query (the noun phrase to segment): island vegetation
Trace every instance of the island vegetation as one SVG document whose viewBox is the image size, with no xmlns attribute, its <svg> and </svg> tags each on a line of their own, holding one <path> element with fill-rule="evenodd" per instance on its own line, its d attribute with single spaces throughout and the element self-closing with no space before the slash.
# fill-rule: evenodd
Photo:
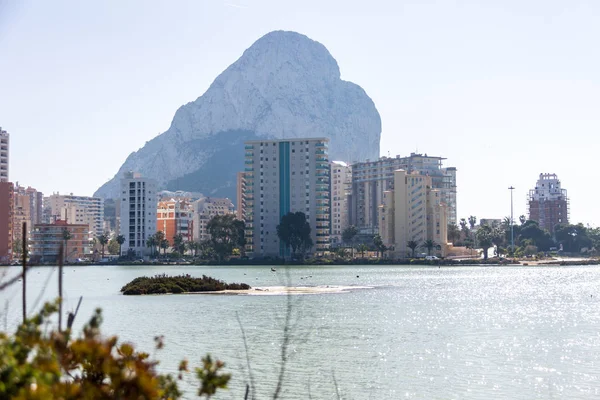
<svg viewBox="0 0 600 400">
<path fill-rule="evenodd" d="M 204 275 L 200 278 L 193 277 L 187 274 L 176 276 L 167 276 L 166 273 L 152 277 L 138 277 L 124 286 L 120 291 L 125 295 L 164 294 L 171 293 L 176 294 L 183 293 L 206 292 L 215 292 L 227 290 L 247 290 L 252 287 L 244 283 L 233 283 L 229 284 L 223 281 Z"/>
</svg>

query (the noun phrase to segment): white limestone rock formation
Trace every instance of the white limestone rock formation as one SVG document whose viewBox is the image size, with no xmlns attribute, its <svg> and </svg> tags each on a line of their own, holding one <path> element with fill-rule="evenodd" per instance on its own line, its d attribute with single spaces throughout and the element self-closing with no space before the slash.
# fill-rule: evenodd
<svg viewBox="0 0 600 400">
<path fill-rule="evenodd" d="M 381 120 L 373 102 L 359 85 L 341 80 L 338 64 L 323 45 L 295 32 L 275 31 L 260 38 L 234 63 L 218 76 L 204 95 L 178 109 L 168 130 L 150 141 L 143 147 L 129 156 L 114 178 L 99 188 L 95 195 L 106 198 L 118 198 L 119 179 L 125 171 L 136 171 L 157 181 L 160 189 L 198 191 L 211 196 L 224 196 L 235 198 L 235 172 L 244 170 L 243 141 L 262 138 L 330 137 L 330 158 L 353 162 L 379 158 Z"/>
</svg>

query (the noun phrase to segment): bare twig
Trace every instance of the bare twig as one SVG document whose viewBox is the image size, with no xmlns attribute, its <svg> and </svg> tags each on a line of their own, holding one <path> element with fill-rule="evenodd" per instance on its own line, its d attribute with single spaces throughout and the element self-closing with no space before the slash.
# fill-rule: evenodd
<svg viewBox="0 0 600 400">
<path fill-rule="evenodd" d="M 339 387 L 336 379 L 334 370 L 332 368 L 332 377 L 334 385 L 337 398 L 337 400 L 341 400 L 340 392 L 339 391 Z"/>
<path fill-rule="evenodd" d="M 18 281 L 23 278 L 23 273 L 20 273 L 20 274 L 1 284 L 0 285 L 0 291 L 1 291 L 7 288 Z"/>
<path fill-rule="evenodd" d="M 23 264 L 22 279 L 23 284 L 22 287 L 22 304 L 23 324 L 26 320 L 27 311 L 26 304 L 26 283 L 27 261 L 27 246 L 26 242 L 27 238 L 27 226 L 26 222 L 23 222 L 22 229 L 22 266 Z"/>
<path fill-rule="evenodd" d="M 62 289 L 63 267 L 63 246 L 61 243 L 58 258 L 58 287 L 59 303 L 58 326 L 58 331 L 61 332 L 62 330 L 62 306 L 63 302 Z"/>
<path fill-rule="evenodd" d="M 291 316 L 292 314 L 292 296 L 288 288 L 288 292 L 286 296 L 287 303 L 286 304 L 286 312 L 284 325 L 283 338 L 281 347 L 280 364 L 280 369 L 276 388 L 273 397 L 274 400 L 278 399 L 281 393 L 285 376 L 286 366 L 288 358 L 288 349 L 290 341 Z M 288 286 L 290 285 L 291 281 L 288 269 L 286 267 L 286 274 L 288 282 Z"/>
<path fill-rule="evenodd" d="M 236 312 L 236 318 L 241 330 L 244 347 L 246 356 L 246 360 L 248 371 L 252 396 L 252 400 L 254 400 L 256 391 L 255 388 L 255 382 L 253 373 L 251 367 L 248 345 L 247 344 L 247 339 L 244 328 L 241 322 L 238 312 Z M 247 387 L 245 399 L 247 399 L 248 393 L 248 385 Z"/>
<path fill-rule="evenodd" d="M 82 301 L 82 296 L 80 296 L 78 303 L 78 304 L 74 313 L 69 312 L 67 322 L 67 329 L 71 329 L 74 322 L 75 318 L 77 314 Z"/>
</svg>

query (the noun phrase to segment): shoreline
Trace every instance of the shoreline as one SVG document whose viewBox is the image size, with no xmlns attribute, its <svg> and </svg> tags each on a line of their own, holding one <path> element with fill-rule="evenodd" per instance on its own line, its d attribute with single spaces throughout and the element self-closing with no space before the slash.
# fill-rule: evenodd
<svg viewBox="0 0 600 400">
<path fill-rule="evenodd" d="M 373 286 L 359 286 L 337 285 L 320 285 L 318 286 L 269 286 L 253 287 L 247 290 L 230 290 L 203 292 L 191 292 L 179 293 L 182 295 L 231 295 L 254 296 L 267 296 L 296 295 L 340 294 L 347 293 L 356 290 L 360 290 L 373 289 Z"/>
</svg>

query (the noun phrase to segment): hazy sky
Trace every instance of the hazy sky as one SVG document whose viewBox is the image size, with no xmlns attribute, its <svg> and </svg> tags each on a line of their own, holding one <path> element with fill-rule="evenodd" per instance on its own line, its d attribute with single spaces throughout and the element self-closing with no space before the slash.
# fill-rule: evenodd
<svg viewBox="0 0 600 400">
<path fill-rule="evenodd" d="M 515 185 L 515 215 L 526 213 L 526 195 L 541 172 L 556 172 L 570 195 L 572 221 L 600 225 L 600 185 L 594 181 L 600 132 L 600 2 L 592 0 L 405 1 L 361 0 L 248 0 L 128 1 L 0 0 L 0 126 L 11 134 L 10 179 L 48 193 L 56 192 L 89 195 L 115 174 L 128 155 L 168 128 L 176 108 L 202 95 L 214 78 L 264 33 L 278 29 L 298 31 L 324 44 L 340 65 L 342 78 L 361 85 L 374 101 L 382 117 L 381 155 L 406 155 L 414 151 L 447 157 L 446 165 L 458 167 L 458 217 L 499 218 L 510 214 L 510 185 Z"/>
</svg>

